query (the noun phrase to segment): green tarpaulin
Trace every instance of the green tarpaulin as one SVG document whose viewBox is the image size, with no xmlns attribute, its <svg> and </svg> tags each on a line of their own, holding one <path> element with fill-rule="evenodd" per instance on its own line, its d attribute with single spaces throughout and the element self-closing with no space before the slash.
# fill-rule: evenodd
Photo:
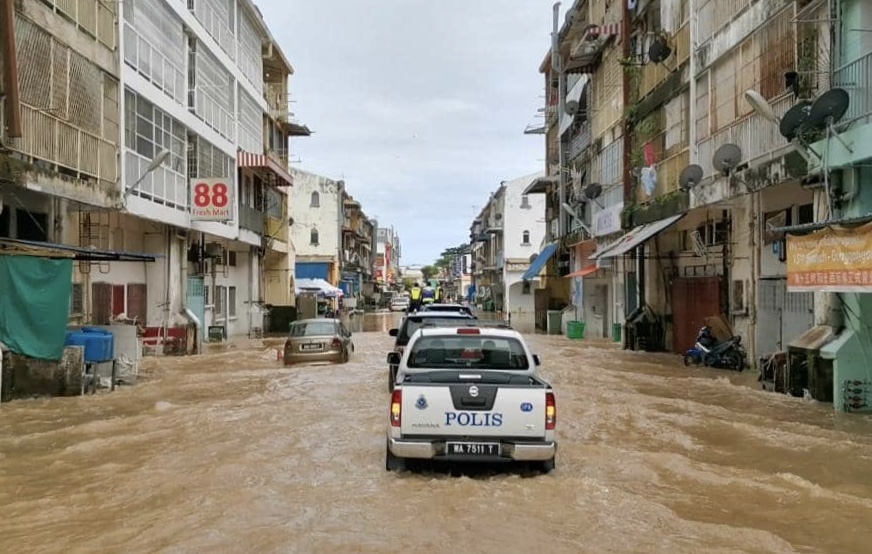
<svg viewBox="0 0 872 554">
<path fill-rule="evenodd" d="M 0 255 L 0 341 L 15 353 L 37 359 L 60 360 L 63 354 L 66 329 L 68 323 L 72 278 L 72 259 L 49 259 L 30 256 L 20 256 Z"/>
</svg>

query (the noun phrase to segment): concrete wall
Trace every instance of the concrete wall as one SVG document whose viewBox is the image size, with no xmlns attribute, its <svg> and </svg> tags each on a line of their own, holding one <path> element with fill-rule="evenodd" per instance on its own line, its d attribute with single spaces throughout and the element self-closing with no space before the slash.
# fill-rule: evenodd
<svg viewBox="0 0 872 554">
<path fill-rule="evenodd" d="M 545 195 L 539 194 L 526 195 L 527 207 L 523 207 L 524 191 L 534 179 L 540 177 L 544 174 L 541 172 L 509 181 L 505 184 L 503 214 L 503 251 L 505 259 L 529 259 L 533 254 L 538 253 L 539 246 L 545 235 L 546 228 L 545 221 Z M 522 240 L 524 231 L 529 231 L 529 240 L 525 245 Z"/>
<path fill-rule="evenodd" d="M 515 280 L 512 284 L 507 286 L 507 294 L 506 315 L 515 329 L 522 333 L 535 333 L 535 297 L 532 286 L 526 295 L 523 291 L 523 283 Z"/>
<path fill-rule="evenodd" d="M 340 237 L 339 200 L 341 193 L 337 182 L 322 176 L 296 169 L 292 169 L 294 184 L 290 201 L 291 216 L 295 222 L 291 229 L 291 238 L 295 246 L 297 258 L 313 256 L 337 257 Z M 320 196 L 319 207 L 311 207 L 311 197 L 313 192 L 318 192 Z M 313 228 L 318 230 L 319 245 L 311 245 L 311 232 Z"/>
</svg>

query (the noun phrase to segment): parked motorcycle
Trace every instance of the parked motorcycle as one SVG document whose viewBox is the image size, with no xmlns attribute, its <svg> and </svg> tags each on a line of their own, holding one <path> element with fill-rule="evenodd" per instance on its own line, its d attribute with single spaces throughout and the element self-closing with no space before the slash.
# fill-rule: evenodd
<svg viewBox="0 0 872 554">
<path fill-rule="evenodd" d="M 722 369 L 729 369 L 737 371 L 744 371 L 746 363 L 747 354 L 741 343 L 741 336 L 737 335 L 725 341 L 718 343 L 709 326 L 704 326 L 699 331 L 695 345 L 684 354 L 684 365 L 702 365 Z"/>
</svg>

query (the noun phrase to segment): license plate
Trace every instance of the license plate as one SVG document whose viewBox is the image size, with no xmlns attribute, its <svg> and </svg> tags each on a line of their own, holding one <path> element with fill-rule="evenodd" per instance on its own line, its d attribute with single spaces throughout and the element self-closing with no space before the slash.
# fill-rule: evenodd
<svg viewBox="0 0 872 554">
<path fill-rule="evenodd" d="M 317 350 L 321 349 L 321 344 L 319 343 L 317 344 L 305 344 L 301 345 L 301 350 Z"/>
<path fill-rule="evenodd" d="M 496 456 L 500 455 L 500 443 L 484 443 L 462 442 L 448 442 L 446 445 L 446 455 L 474 456 Z"/>
</svg>

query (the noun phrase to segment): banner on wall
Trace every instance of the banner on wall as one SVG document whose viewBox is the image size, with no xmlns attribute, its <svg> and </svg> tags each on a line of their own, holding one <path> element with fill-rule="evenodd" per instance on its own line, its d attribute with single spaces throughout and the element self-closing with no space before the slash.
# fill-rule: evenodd
<svg viewBox="0 0 872 554">
<path fill-rule="evenodd" d="M 824 291 L 833 292 L 872 292 L 872 222 L 856 227 L 831 226 L 805 235 L 787 235 L 787 280 L 788 290 L 794 292 Z"/>
</svg>

